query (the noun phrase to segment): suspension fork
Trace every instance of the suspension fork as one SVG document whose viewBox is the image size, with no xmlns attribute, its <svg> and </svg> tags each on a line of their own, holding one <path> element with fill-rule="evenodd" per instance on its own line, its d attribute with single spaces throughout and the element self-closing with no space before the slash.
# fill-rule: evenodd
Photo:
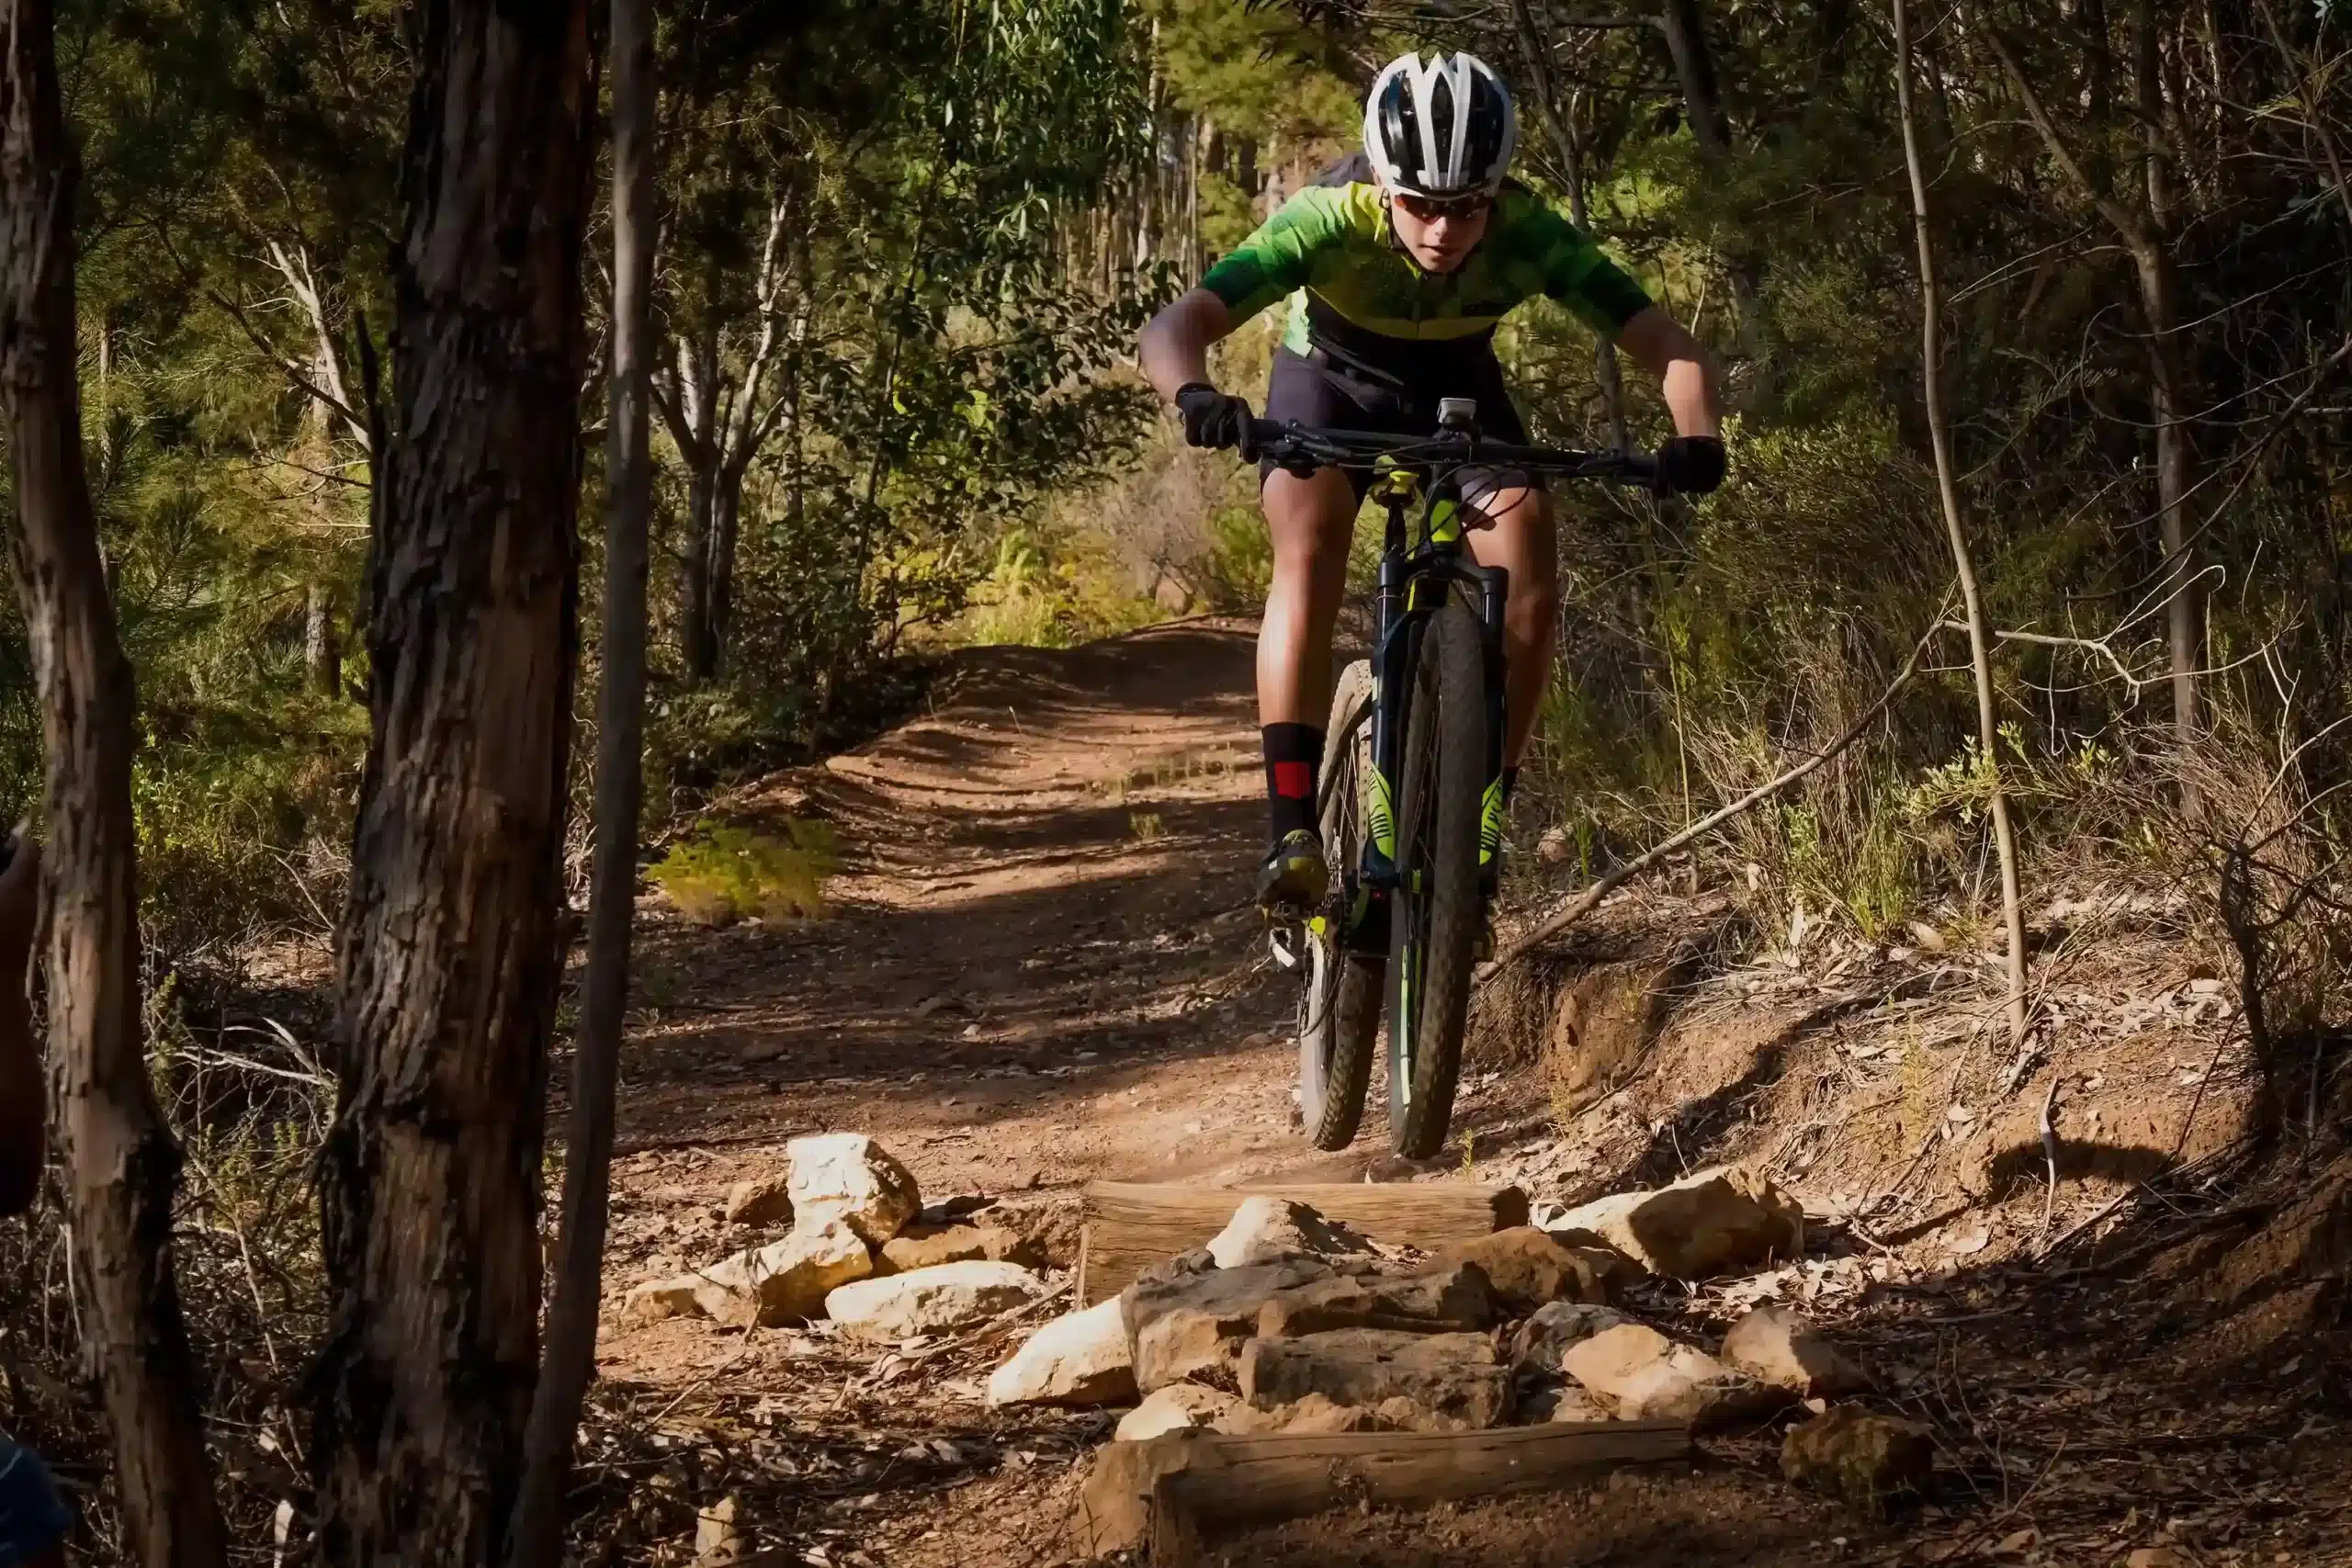
<svg viewBox="0 0 2352 1568">
<path fill-rule="evenodd" d="M 1464 563 L 1464 574 L 1478 585 L 1487 719 L 1487 744 L 1481 801 L 1480 864 L 1482 892 L 1490 897 L 1494 894 L 1504 820 L 1502 788 L 1507 708 L 1504 617 L 1509 593 L 1509 571 L 1501 567 L 1488 568 Z"/>
<path fill-rule="evenodd" d="M 1407 558 L 1406 495 L 1393 488 L 1385 496 L 1386 524 L 1374 597 L 1373 762 L 1363 869 L 1366 886 L 1383 892 L 1396 886 L 1396 812 L 1401 781 L 1404 732 L 1401 695 L 1410 666 L 1412 617 L 1408 601 L 1410 576 Z"/>
</svg>

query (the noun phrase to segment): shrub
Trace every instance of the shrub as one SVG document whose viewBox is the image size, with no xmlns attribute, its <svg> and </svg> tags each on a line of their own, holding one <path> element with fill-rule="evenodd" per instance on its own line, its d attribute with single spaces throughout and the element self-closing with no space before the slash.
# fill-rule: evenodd
<svg viewBox="0 0 2352 1568">
<path fill-rule="evenodd" d="M 840 869 L 837 844 L 831 829 L 825 823 L 786 818 L 784 839 L 732 826 L 705 828 L 673 844 L 648 874 L 692 921 L 705 926 L 724 926 L 750 916 L 773 920 L 821 919 L 826 912 L 824 885 Z"/>
</svg>

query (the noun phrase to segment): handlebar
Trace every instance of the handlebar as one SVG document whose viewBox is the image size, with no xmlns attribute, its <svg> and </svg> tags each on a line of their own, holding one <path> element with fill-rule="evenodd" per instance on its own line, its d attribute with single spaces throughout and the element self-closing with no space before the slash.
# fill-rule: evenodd
<svg viewBox="0 0 2352 1568">
<path fill-rule="evenodd" d="M 1238 449 L 1244 462 L 1266 458 L 1282 467 L 1365 467 L 1384 457 L 1398 462 L 1425 466 L 1510 468 L 1566 478 L 1592 479 L 1640 485 L 1662 493 L 1657 459 L 1649 454 L 1598 452 L 1515 445 L 1487 440 L 1465 429 L 1443 429 L 1429 436 L 1400 436 L 1388 434 L 1310 427 L 1297 421 L 1281 422 L 1252 418 Z"/>
</svg>

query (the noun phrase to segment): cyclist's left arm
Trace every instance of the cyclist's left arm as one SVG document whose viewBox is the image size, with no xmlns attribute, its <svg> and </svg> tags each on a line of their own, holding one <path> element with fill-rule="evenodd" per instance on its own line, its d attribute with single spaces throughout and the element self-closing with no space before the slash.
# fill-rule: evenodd
<svg viewBox="0 0 2352 1568">
<path fill-rule="evenodd" d="M 1693 335 L 1663 309 L 1652 304 L 1627 321 L 1616 336 L 1617 346 L 1640 367 L 1657 378 L 1679 435 L 1719 437 L 1724 414 L 1710 359 Z"/>
<path fill-rule="evenodd" d="M 1526 230 L 1523 243 L 1539 259 L 1545 294 L 1567 306 L 1660 382 L 1679 435 L 1719 436 L 1723 414 L 1711 364 L 1694 337 L 1660 307 L 1585 233 L 1548 207 L 1533 204 L 1520 217 Z"/>
</svg>

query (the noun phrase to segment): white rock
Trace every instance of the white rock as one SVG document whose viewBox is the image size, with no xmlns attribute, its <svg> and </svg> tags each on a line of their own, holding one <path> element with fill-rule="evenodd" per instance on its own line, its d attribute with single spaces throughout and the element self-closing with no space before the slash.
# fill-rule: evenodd
<svg viewBox="0 0 2352 1568">
<path fill-rule="evenodd" d="M 1768 1409 L 1788 1398 L 1783 1391 L 1768 1389 L 1699 1350 L 1670 1340 L 1645 1325 L 1627 1323 L 1569 1347 L 1562 1356 L 1561 1369 L 1616 1418 L 1684 1420 L 1701 1427 Z"/>
<path fill-rule="evenodd" d="M 788 1189 L 788 1177 L 778 1172 L 738 1181 L 729 1188 L 725 1200 L 724 1215 L 729 1223 L 754 1225 L 787 1224 L 794 1216 Z"/>
<path fill-rule="evenodd" d="M 902 1165 L 864 1134 L 836 1134 L 793 1139 L 786 1146 L 789 1171 L 787 1191 L 797 1224 L 811 1228 L 842 1223 L 871 1246 L 879 1247 L 892 1238 L 920 1213 L 922 1205 L 917 1182 Z"/>
<path fill-rule="evenodd" d="M 696 1292 L 704 1282 L 699 1276 L 689 1274 L 675 1277 L 645 1281 L 632 1288 L 625 1299 L 623 1316 L 630 1322 L 648 1323 L 679 1315 L 703 1316 Z"/>
<path fill-rule="evenodd" d="M 1327 1219 L 1308 1204 L 1268 1195 L 1249 1197 L 1238 1207 L 1226 1228 L 1206 1246 L 1219 1269 L 1233 1269 L 1290 1258 L 1310 1258 L 1329 1261 L 1374 1254 L 1371 1240 L 1345 1225 Z"/>
<path fill-rule="evenodd" d="M 826 1315 L 854 1337 L 895 1342 L 918 1335 L 949 1333 L 971 1325 L 1042 1296 L 1049 1287 L 1035 1272 L 1009 1262 L 978 1259 L 943 1264 L 844 1284 L 826 1296 Z"/>
<path fill-rule="evenodd" d="M 1119 1441 L 1140 1441 L 1175 1429 L 1198 1428 L 1236 1435 L 1254 1429 L 1257 1414 L 1234 1394 L 1197 1383 L 1174 1383 L 1155 1391 L 1120 1421 L 1114 1435 Z"/>
<path fill-rule="evenodd" d="M 1867 1387 L 1869 1380 L 1859 1366 L 1822 1336 L 1808 1319 L 1786 1306 L 1760 1306 L 1739 1319 L 1727 1333 L 1723 1347 L 1724 1360 L 1760 1381 L 1807 1397 L 1832 1398 L 1859 1393 Z"/>
<path fill-rule="evenodd" d="M 990 1406 L 1028 1404 L 1087 1406 L 1131 1403 L 1136 1396 L 1128 1337 L 1116 1296 L 1046 1324 L 989 1377 L 985 1398 Z"/>
<path fill-rule="evenodd" d="M 1656 1274 L 1680 1280 L 1702 1280 L 1758 1268 L 1770 1260 L 1799 1257 L 1803 1250 L 1803 1209 L 1767 1181 L 1747 1177 L 1731 1167 L 1702 1170 L 1661 1190 L 1615 1194 L 1556 1217 L 1548 1230 L 1563 1241 L 1583 1232 L 1602 1240 Z"/>
<path fill-rule="evenodd" d="M 695 1304 L 706 1314 L 731 1327 L 775 1326 L 823 1316 L 826 1295 L 838 1286 L 867 1277 L 873 1270 L 872 1258 L 865 1243 L 848 1226 L 836 1224 L 816 1229 L 797 1229 L 783 1240 L 730 1256 L 692 1275 Z"/>
</svg>

